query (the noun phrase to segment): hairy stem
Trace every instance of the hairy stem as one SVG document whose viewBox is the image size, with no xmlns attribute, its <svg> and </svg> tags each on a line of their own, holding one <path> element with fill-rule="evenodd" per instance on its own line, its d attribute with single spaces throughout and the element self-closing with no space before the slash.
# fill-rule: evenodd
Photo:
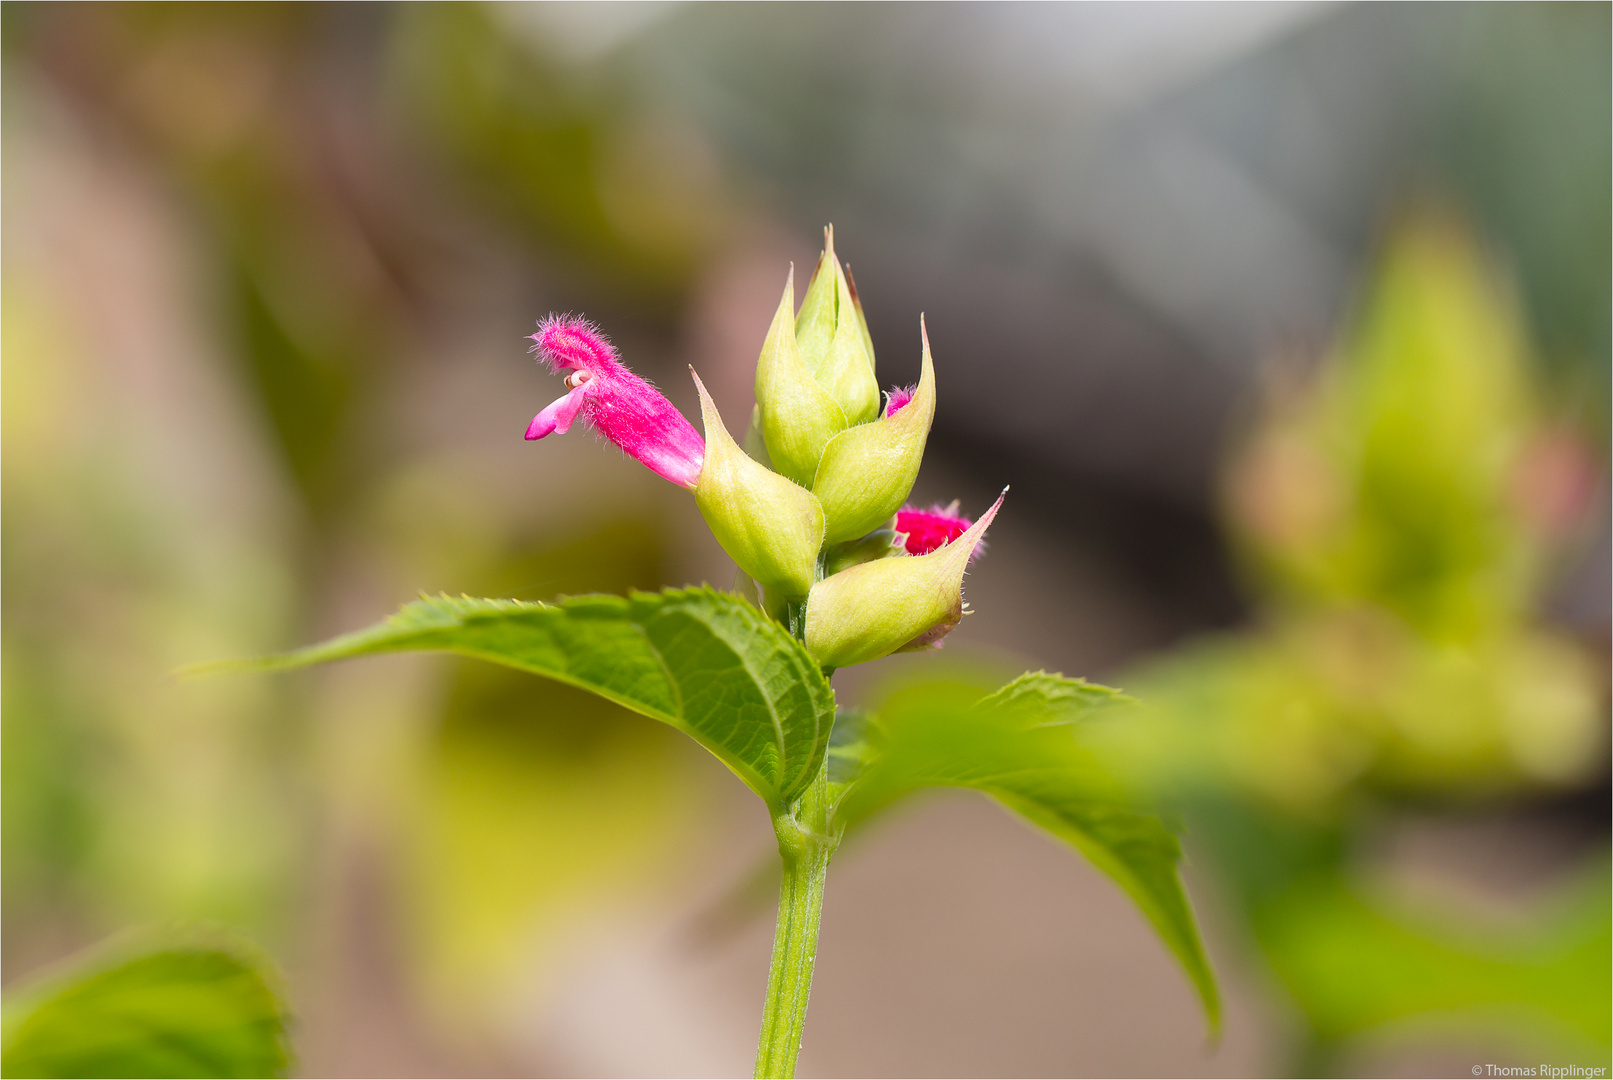
<svg viewBox="0 0 1613 1080">
<path fill-rule="evenodd" d="M 827 869 L 837 840 L 827 832 L 827 761 L 810 788 L 789 811 L 775 819 L 783 867 L 777 925 L 754 1075 L 758 1078 L 793 1078 L 795 1071 L 814 966 Z"/>
</svg>

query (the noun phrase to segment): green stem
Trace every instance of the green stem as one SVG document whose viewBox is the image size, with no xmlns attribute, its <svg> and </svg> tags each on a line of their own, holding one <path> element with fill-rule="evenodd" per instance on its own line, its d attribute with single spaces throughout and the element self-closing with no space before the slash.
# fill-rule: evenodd
<svg viewBox="0 0 1613 1080">
<path fill-rule="evenodd" d="M 827 869 L 839 838 L 829 833 L 828 764 L 826 756 L 810 786 L 792 807 L 775 816 L 774 825 L 783 864 L 778 915 L 754 1077 L 790 1080 L 794 1078 L 815 962 Z M 806 598 L 785 603 L 781 621 L 798 641 L 805 642 Z M 826 554 L 820 551 L 813 580 L 822 580 Z M 834 670 L 825 668 L 826 678 Z"/>
<path fill-rule="evenodd" d="M 758 1078 L 794 1078 L 814 966 L 827 868 L 837 842 L 827 831 L 827 761 L 811 786 L 791 810 L 774 819 L 783 865 L 778 918 L 754 1075 Z"/>
</svg>

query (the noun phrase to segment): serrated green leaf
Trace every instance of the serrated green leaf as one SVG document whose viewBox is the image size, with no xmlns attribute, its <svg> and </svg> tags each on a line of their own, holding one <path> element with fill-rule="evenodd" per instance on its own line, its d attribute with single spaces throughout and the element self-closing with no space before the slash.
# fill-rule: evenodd
<svg viewBox="0 0 1613 1080">
<path fill-rule="evenodd" d="M 892 696 L 868 727 L 870 758 L 841 800 L 839 825 L 851 828 L 902 797 L 929 786 L 978 789 L 1075 848 L 1118 883 L 1138 905 L 1194 983 L 1213 1029 L 1219 1026 L 1218 992 L 1178 870 L 1181 854 L 1176 835 L 1123 784 L 1092 736 L 1094 714 L 1126 698 L 1110 688 L 1040 672 L 1026 675 L 984 697 L 976 685 L 961 683 L 916 684 Z"/>
<path fill-rule="evenodd" d="M 702 587 L 628 596 L 587 595 L 545 603 L 443 596 L 418 600 L 376 626 L 311 647 L 259 660 L 205 667 L 284 670 L 369 654 L 413 650 L 448 651 L 504 664 L 585 689 L 689 734 L 727 765 L 777 812 L 803 792 L 818 770 L 834 719 L 834 696 L 828 682 L 802 646 L 779 625 L 739 597 Z"/>
<path fill-rule="evenodd" d="M 261 972 L 241 957 L 214 948 L 181 948 L 151 953 L 38 989 L 17 1004 L 8 1003 L 0 1073 L 7 1077 L 246 1077 L 285 1076 L 289 1070 L 285 1011 Z"/>
</svg>

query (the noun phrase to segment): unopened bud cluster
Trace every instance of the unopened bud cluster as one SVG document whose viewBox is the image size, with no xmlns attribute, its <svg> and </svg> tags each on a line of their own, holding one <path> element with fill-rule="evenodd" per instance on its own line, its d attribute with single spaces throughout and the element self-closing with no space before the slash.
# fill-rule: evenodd
<svg viewBox="0 0 1613 1080">
<path fill-rule="evenodd" d="M 882 409 L 872 342 L 854 284 L 834 253 L 832 229 L 827 231 L 824 251 L 797 312 L 793 267 L 759 355 L 748 453 L 733 438 L 696 374 L 705 431 L 704 445 L 665 398 L 621 365 L 600 332 L 580 320 L 550 318 L 540 328 L 535 349 L 566 375 L 571 392 L 538 415 L 528 431 L 528 439 L 564 431 L 577 414 L 662 476 L 693 489 L 699 509 L 724 550 L 764 591 L 768 610 L 793 624 L 816 660 L 827 669 L 865 662 L 899 650 L 935 644 L 962 619 L 962 577 L 1002 499 L 973 524 L 951 509 L 903 510 L 916 478 L 936 407 L 935 378 L 928 339 L 921 319 L 921 376 L 916 386 L 891 391 Z"/>
</svg>

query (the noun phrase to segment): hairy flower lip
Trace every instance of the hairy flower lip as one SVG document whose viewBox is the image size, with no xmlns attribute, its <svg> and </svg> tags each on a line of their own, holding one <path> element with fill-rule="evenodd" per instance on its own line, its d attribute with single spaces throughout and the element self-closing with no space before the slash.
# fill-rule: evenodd
<svg viewBox="0 0 1613 1080">
<path fill-rule="evenodd" d="M 548 363 L 556 375 L 568 369 L 582 369 L 594 377 L 628 371 L 618 360 L 615 348 L 599 327 L 584 317 L 551 313 L 540 320 L 538 332 L 528 337 L 534 342 L 531 351 Z"/>
</svg>

